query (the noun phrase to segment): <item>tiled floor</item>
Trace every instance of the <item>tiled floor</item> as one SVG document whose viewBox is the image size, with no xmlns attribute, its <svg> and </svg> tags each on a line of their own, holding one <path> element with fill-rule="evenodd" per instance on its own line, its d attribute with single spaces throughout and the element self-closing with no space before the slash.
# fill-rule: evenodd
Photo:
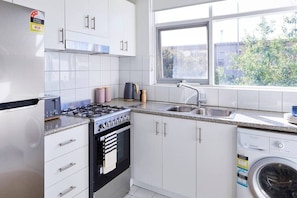
<svg viewBox="0 0 297 198">
<path fill-rule="evenodd" d="M 143 188 L 139 187 L 133 185 L 130 190 L 129 193 L 123 198 L 170 198 L 165 196 L 164 196 L 154 192 L 148 190 Z"/>
</svg>

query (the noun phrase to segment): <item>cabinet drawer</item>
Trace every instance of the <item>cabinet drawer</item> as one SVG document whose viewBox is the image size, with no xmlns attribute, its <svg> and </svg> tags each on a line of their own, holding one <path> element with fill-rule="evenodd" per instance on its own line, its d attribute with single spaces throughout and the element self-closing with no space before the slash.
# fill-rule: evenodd
<svg viewBox="0 0 297 198">
<path fill-rule="evenodd" d="M 49 188 L 48 187 L 45 191 L 45 198 L 62 198 L 60 197 L 66 198 L 70 198 L 74 197 L 88 188 L 88 170 L 89 169 L 85 168 L 73 175 L 57 183 Z"/>
<path fill-rule="evenodd" d="M 80 148 L 60 157 L 50 161 L 45 164 L 45 186 L 48 187 L 63 179 L 88 166 L 88 146 L 83 146 L 85 147 Z"/>
<path fill-rule="evenodd" d="M 76 127 L 54 134 L 45 137 L 45 160 L 46 162 L 55 158 L 63 155 L 72 151 L 88 144 L 88 125 L 83 125 Z"/>
</svg>

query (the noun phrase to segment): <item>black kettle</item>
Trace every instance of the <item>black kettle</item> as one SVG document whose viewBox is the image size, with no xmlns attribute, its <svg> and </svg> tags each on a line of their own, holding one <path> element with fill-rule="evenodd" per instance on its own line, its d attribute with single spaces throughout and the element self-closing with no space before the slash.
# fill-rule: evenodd
<svg viewBox="0 0 297 198">
<path fill-rule="evenodd" d="M 138 94 L 139 90 L 139 86 L 135 83 L 131 82 L 127 82 L 125 83 L 124 94 L 124 100 L 127 101 L 133 101 L 135 98 L 135 93 Z"/>
</svg>

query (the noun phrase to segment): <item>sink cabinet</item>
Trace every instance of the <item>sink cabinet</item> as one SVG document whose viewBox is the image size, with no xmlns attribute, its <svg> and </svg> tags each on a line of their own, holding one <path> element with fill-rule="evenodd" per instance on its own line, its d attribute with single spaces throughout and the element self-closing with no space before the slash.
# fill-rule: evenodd
<svg viewBox="0 0 297 198">
<path fill-rule="evenodd" d="M 134 179 L 173 193 L 188 197 L 196 197 L 196 160 L 196 122 L 191 120 L 181 120 L 179 119 L 145 114 L 133 113 L 134 149 Z"/>
<path fill-rule="evenodd" d="M 212 198 L 236 198 L 236 166 L 235 162 L 236 154 L 236 126 L 223 124 L 160 116 L 138 113 L 132 113 L 134 157 L 133 167 L 134 175 L 134 180 L 138 181 L 146 187 L 152 187 L 152 190 L 161 189 L 160 193 L 178 195 L 193 198 L 205 197 Z"/>
<path fill-rule="evenodd" d="M 88 124 L 68 129 L 51 135 L 45 136 L 45 183 L 45 198 L 62 197 L 87 197 L 88 193 L 89 180 L 88 171 Z"/>
</svg>

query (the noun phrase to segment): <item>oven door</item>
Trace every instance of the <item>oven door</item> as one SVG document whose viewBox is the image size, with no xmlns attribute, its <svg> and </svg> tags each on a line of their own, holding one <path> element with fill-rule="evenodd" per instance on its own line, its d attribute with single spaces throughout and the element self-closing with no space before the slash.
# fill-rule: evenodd
<svg viewBox="0 0 297 198">
<path fill-rule="evenodd" d="M 94 135 L 93 156 L 93 183 L 94 185 L 93 192 L 95 192 L 113 179 L 124 171 L 129 168 L 130 164 L 130 130 L 131 126 L 129 122 L 100 133 Z M 114 144 L 113 140 L 107 143 L 103 141 L 106 138 L 112 137 L 116 132 L 117 136 L 117 141 L 116 149 L 117 147 L 116 158 L 116 163 L 115 168 L 110 171 L 104 171 L 104 162 L 106 166 L 106 161 L 107 155 L 112 149 L 107 150 L 106 147 L 110 148 L 112 147 L 108 145 Z"/>
</svg>

